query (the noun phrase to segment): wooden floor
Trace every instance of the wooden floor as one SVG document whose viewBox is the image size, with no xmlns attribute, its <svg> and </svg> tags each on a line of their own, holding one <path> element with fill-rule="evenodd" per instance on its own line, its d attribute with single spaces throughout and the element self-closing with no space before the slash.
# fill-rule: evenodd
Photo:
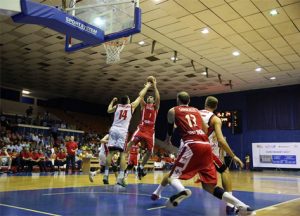
<svg viewBox="0 0 300 216">
<path fill-rule="evenodd" d="M 245 191 L 257 193 L 267 193 L 279 195 L 297 195 L 300 197 L 300 172 L 265 171 L 263 172 L 238 172 L 232 172 L 233 187 L 235 191 Z M 67 175 L 55 173 L 54 175 L 41 176 L 37 173 L 33 173 L 32 176 L 8 176 L 5 174 L 0 176 L 0 192 L 10 191 L 29 190 L 56 188 L 77 187 L 81 187 L 102 185 L 102 175 L 96 176 L 94 183 L 90 183 L 87 175 Z M 292 216 L 296 216 L 300 215 L 300 198 L 299 198 L 292 200 L 272 206 L 257 210 L 257 215 L 266 216 L 281 216 L 285 215 Z M 129 175 L 128 182 L 130 184 L 136 184 L 140 183 L 149 184 L 159 184 L 164 174 L 163 172 L 157 172 L 153 173 L 149 173 L 145 178 L 140 181 L 133 175 Z M 200 187 L 200 184 L 195 184 L 194 179 L 184 182 L 185 186 Z M 110 183 L 115 184 L 115 179 L 112 174 L 110 177 Z M 0 196 L 2 202 L 4 197 Z"/>
</svg>

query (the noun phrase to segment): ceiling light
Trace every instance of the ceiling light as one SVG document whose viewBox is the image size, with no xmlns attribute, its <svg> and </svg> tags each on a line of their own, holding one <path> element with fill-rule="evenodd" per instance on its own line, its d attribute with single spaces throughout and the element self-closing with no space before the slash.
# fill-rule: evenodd
<svg viewBox="0 0 300 216">
<path fill-rule="evenodd" d="M 104 26 L 105 24 L 105 20 L 100 18 L 101 17 L 96 17 L 93 21 L 96 26 Z"/>
<path fill-rule="evenodd" d="M 205 71 L 201 72 L 201 75 L 207 75 L 207 73 L 208 72 Z"/>
<path fill-rule="evenodd" d="M 259 67 L 254 70 L 257 72 L 261 72 L 262 70 L 263 69 Z"/>
<path fill-rule="evenodd" d="M 27 95 L 31 93 L 30 91 L 26 90 L 22 90 L 22 94 L 27 94 Z"/>
<path fill-rule="evenodd" d="M 278 11 L 275 9 L 274 9 L 270 11 L 270 15 L 273 16 L 274 16 L 278 15 Z"/>
<path fill-rule="evenodd" d="M 144 45 L 145 43 L 145 41 L 141 41 L 137 43 L 140 45 Z"/>
<path fill-rule="evenodd" d="M 237 56 L 241 55 L 240 54 L 238 51 L 234 51 L 232 54 L 232 55 Z"/>
<path fill-rule="evenodd" d="M 207 28 L 205 28 L 201 30 L 201 33 L 204 34 L 208 34 L 209 33 L 209 29 Z"/>
<path fill-rule="evenodd" d="M 276 80 L 276 77 L 270 77 L 270 80 Z"/>
<path fill-rule="evenodd" d="M 175 59 L 174 55 L 172 58 L 171 56 L 171 60 L 174 61 Z M 179 58 L 176 58 L 176 62 L 178 59 Z"/>
</svg>

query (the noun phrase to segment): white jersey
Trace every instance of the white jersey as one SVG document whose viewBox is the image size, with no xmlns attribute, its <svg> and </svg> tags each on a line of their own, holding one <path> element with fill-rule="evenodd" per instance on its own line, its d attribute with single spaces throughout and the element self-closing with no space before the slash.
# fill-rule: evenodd
<svg viewBox="0 0 300 216">
<path fill-rule="evenodd" d="M 214 127 L 210 125 L 210 122 L 212 118 L 214 115 L 214 113 L 210 111 L 203 109 L 205 110 L 200 110 L 200 114 L 205 124 L 207 125 L 208 129 L 208 138 L 210 143 L 212 147 L 213 153 L 217 156 L 219 157 L 220 155 L 220 149 L 217 141 L 215 136 Z"/>
<path fill-rule="evenodd" d="M 127 131 L 132 117 L 132 108 L 131 104 L 121 105 L 123 104 L 117 104 L 117 106 L 114 117 L 114 121 L 112 125 L 112 127 L 116 127 L 121 128 Z"/>
</svg>

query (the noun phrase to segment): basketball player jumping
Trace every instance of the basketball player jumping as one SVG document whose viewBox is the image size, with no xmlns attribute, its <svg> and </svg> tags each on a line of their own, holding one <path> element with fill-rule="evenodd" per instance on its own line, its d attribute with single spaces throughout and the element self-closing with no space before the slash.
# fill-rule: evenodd
<svg viewBox="0 0 300 216">
<path fill-rule="evenodd" d="M 190 99 L 189 94 L 185 92 L 180 92 L 177 96 L 177 102 L 178 106 L 171 108 L 168 113 L 168 122 L 169 124 L 166 142 L 170 144 L 172 133 L 173 133 L 174 123 L 176 124 L 184 144 L 181 148 L 177 157 L 174 165 L 168 177 L 156 190 L 154 194 L 159 197 L 162 191 L 167 184 L 169 184 L 175 188 L 178 192 L 178 193 L 170 197 L 166 203 L 166 207 L 175 207 L 182 201 L 191 195 L 191 191 L 183 186 L 179 179 L 186 180 L 190 179 L 198 173 L 201 177 L 203 188 L 216 197 L 226 202 L 228 202 L 236 206 L 240 215 L 255 215 L 255 212 L 248 206 L 221 188 L 217 186 L 216 187 L 217 181 L 216 169 L 213 163 L 213 155 L 211 147 L 206 134 L 207 130 L 207 126 L 202 119 L 198 109 L 188 106 Z"/>
<path fill-rule="evenodd" d="M 114 120 L 109 132 L 109 138 L 107 146 L 108 146 L 109 152 L 106 159 L 106 163 L 105 170 L 103 178 L 103 184 L 109 184 L 109 180 L 108 178 L 109 172 L 109 168 L 111 165 L 111 160 L 113 155 L 118 151 L 120 152 L 120 172 L 118 176 L 117 184 L 125 187 L 126 185 L 124 179 L 124 173 L 126 166 L 125 156 L 124 153 L 127 136 L 129 124 L 132 117 L 132 114 L 134 110 L 139 104 L 144 97 L 148 90 L 152 84 L 149 82 L 147 82 L 144 87 L 139 94 L 139 95 L 134 102 L 130 103 L 130 100 L 128 96 L 124 96 L 120 98 L 120 103 L 115 105 L 114 104 L 117 100 L 117 98 L 113 98 L 113 99 L 109 105 L 107 112 L 110 113 L 114 113 Z"/>
<path fill-rule="evenodd" d="M 132 145 L 136 145 L 140 142 L 142 146 L 146 146 L 147 150 L 147 151 L 142 160 L 141 164 L 138 168 L 138 175 L 139 179 L 140 179 L 147 174 L 144 171 L 144 167 L 153 152 L 155 135 L 155 123 L 160 103 L 160 96 L 159 92 L 157 88 L 157 83 L 155 78 L 153 81 L 153 85 L 155 94 L 155 98 L 152 96 L 148 96 L 147 99 L 147 103 L 146 103 L 143 98 L 140 103 L 142 115 L 140 124 L 139 124 L 137 129 L 134 133 L 130 142 L 128 143 L 127 152 L 127 154 Z"/>
</svg>

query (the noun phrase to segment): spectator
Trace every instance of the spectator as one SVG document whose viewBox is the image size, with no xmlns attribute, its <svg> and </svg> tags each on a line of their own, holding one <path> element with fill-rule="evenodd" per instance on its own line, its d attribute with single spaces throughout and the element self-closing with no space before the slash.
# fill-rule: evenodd
<svg viewBox="0 0 300 216">
<path fill-rule="evenodd" d="M 44 172 L 45 171 L 45 167 L 43 161 L 41 159 L 37 149 L 35 149 L 33 153 L 31 155 L 31 162 L 29 166 L 29 172 L 33 172 L 32 171 L 33 166 L 38 165 L 40 169 L 40 172 Z"/>
<path fill-rule="evenodd" d="M 75 155 L 78 149 L 78 145 L 77 144 L 74 140 L 74 136 L 71 136 L 70 139 L 70 141 L 66 143 L 67 154 L 66 169 L 66 173 L 68 173 L 69 168 L 71 162 L 72 169 L 72 173 L 76 172 L 75 171 Z"/>
<path fill-rule="evenodd" d="M 30 153 L 29 148 L 25 147 L 27 148 L 23 148 L 22 152 L 20 154 L 20 160 L 21 170 L 23 171 L 25 166 L 27 166 L 27 171 L 29 171 L 31 162 L 31 151 Z M 17 168 L 20 169 L 20 167 Z"/>
<path fill-rule="evenodd" d="M 60 166 L 64 166 L 66 164 L 66 160 L 67 156 L 64 150 L 65 149 L 60 149 L 56 156 L 56 157 L 55 161 L 54 166 L 58 166 L 58 170 L 60 173 L 61 169 L 60 171 Z"/>
<path fill-rule="evenodd" d="M 33 108 L 34 107 L 30 106 L 26 109 L 26 116 L 27 118 L 32 116 L 33 112 Z"/>
<path fill-rule="evenodd" d="M 12 160 L 10 155 L 8 154 L 7 149 L 8 148 L 4 147 L 1 149 L 0 158 L 0 174 L 4 173 L 2 171 L 2 166 L 7 165 L 8 165 L 8 172 L 11 172 L 11 168 Z"/>
</svg>

